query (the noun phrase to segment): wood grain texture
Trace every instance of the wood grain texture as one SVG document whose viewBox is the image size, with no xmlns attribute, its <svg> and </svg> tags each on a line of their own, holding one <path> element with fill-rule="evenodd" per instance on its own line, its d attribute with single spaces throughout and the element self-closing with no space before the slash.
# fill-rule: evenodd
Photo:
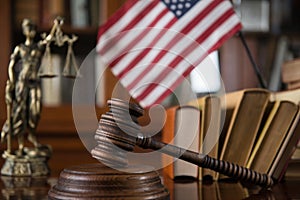
<svg viewBox="0 0 300 200">
<path fill-rule="evenodd" d="M 158 172 L 154 171 L 145 171 L 144 167 L 134 166 L 129 167 L 125 170 L 131 170 L 133 173 L 120 171 L 104 166 L 98 163 L 92 164 L 75 166 L 64 169 L 61 174 L 56 185 L 49 191 L 48 198 L 51 199 L 124 199 L 140 199 L 138 200 L 147 199 L 169 199 L 169 193 L 162 184 Z"/>
</svg>

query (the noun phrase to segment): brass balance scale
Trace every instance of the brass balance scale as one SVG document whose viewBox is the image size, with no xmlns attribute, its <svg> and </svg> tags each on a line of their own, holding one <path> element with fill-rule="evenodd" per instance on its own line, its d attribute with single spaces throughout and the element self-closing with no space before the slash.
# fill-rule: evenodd
<svg viewBox="0 0 300 200">
<path fill-rule="evenodd" d="M 26 39 L 24 43 L 17 46 L 12 54 L 8 69 L 9 78 L 6 85 L 7 119 L 3 127 L 1 134 L 1 142 L 7 142 L 7 148 L 1 156 L 6 160 L 1 170 L 1 174 L 7 176 L 39 176 L 48 175 L 50 172 L 47 162 L 51 155 L 51 147 L 39 143 L 36 138 L 36 129 L 39 121 L 41 108 L 41 93 L 40 78 L 50 78 L 58 76 L 53 73 L 53 66 L 50 45 L 61 47 L 67 43 L 68 47 L 65 64 L 62 75 L 69 78 L 75 78 L 80 76 L 73 50 L 73 43 L 79 38 L 73 34 L 71 37 L 63 33 L 61 28 L 64 22 L 60 16 L 54 20 L 54 24 L 49 34 L 44 33 L 41 35 L 42 39 L 38 42 L 34 42 L 34 38 L 36 33 L 36 26 L 29 19 L 24 19 L 22 23 L 23 34 L 25 35 Z M 32 143 L 34 147 L 29 147 L 25 146 L 25 134 L 28 134 L 28 141 Z M 18 146 L 17 150 L 12 148 L 12 141 L 17 140 Z"/>
</svg>

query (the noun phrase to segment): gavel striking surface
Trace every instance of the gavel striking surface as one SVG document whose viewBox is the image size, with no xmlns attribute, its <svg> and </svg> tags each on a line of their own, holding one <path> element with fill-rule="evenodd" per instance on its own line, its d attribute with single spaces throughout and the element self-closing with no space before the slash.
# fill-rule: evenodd
<svg viewBox="0 0 300 200">
<path fill-rule="evenodd" d="M 67 200 L 74 199 L 79 200 L 112 199 L 124 199 L 141 200 L 145 199 L 149 200 L 169 199 L 169 193 L 166 188 L 162 184 L 158 172 L 154 171 L 143 172 L 145 171 L 142 166 L 128 166 L 126 170 L 130 169 L 133 173 L 124 172 L 107 167 L 99 163 L 88 164 L 70 167 L 63 170 L 61 173 L 57 183 L 49 192 L 48 197 L 51 200 Z"/>
</svg>

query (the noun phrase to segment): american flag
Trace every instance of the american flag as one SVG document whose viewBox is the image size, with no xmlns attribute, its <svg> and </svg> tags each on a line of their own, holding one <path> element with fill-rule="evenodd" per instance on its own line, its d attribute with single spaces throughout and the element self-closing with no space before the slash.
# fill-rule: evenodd
<svg viewBox="0 0 300 200">
<path fill-rule="evenodd" d="M 235 13 L 229 0 L 128 0 L 106 23 L 99 28 L 97 44 L 96 49 L 105 63 L 110 67 L 113 73 L 134 98 L 139 102 L 141 106 L 146 108 L 159 103 L 173 91 L 181 82 L 208 54 L 217 49 L 228 39 L 242 27 L 240 20 Z"/>
</svg>

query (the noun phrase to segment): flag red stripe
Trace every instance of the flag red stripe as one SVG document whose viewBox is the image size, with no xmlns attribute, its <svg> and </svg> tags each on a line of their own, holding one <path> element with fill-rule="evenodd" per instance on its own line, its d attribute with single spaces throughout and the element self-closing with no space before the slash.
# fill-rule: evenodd
<svg viewBox="0 0 300 200">
<path fill-rule="evenodd" d="M 184 77 L 185 78 L 194 68 L 194 67 L 192 64 L 182 75 L 178 77 L 178 78 L 172 85 L 172 86 L 161 95 L 159 97 L 152 105 L 156 104 L 160 102 L 165 98 L 175 89 L 178 84 L 180 84 Z M 242 28 L 242 27 L 241 23 L 238 23 L 237 25 L 233 27 L 230 31 L 217 41 L 215 45 L 208 51 L 208 55 L 209 54 L 214 51 L 218 48 L 220 44 L 231 36 L 236 32 Z M 135 100 L 142 101 L 142 99 L 135 98 L 137 99 Z M 202 57 L 201 59 L 198 60 L 202 60 Z M 148 106 L 150 106 L 149 104 Z"/>
<path fill-rule="evenodd" d="M 133 68 L 137 65 L 139 61 L 149 53 L 149 51 L 151 51 L 153 46 L 157 43 L 160 38 L 167 32 L 167 29 L 171 27 L 177 20 L 176 18 L 173 18 L 160 32 L 152 41 L 149 46 L 149 48 L 146 48 L 137 55 L 118 76 L 120 78 L 121 78 L 126 74 Z M 133 82 L 131 85 L 134 84 Z"/>
<path fill-rule="evenodd" d="M 170 93 L 174 91 L 174 90 L 181 82 L 181 81 L 195 68 L 191 67 L 189 68 L 174 82 L 164 93 L 159 96 L 160 97 L 156 99 L 151 105 L 153 105 L 157 104 L 167 97 Z M 136 100 L 141 101 L 143 100 L 141 98 L 140 100 L 136 98 Z M 150 107 L 150 105 L 148 105 L 144 108 L 146 108 Z"/>
<path fill-rule="evenodd" d="M 149 31 L 148 29 L 145 29 L 141 34 L 128 44 L 124 50 L 121 51 L 125 53 L 123 53 L 109 64 L 110 67 L 112 67 L 119 63 L 119 62 L 130 50 L 131 49 L 143 38 L 146 36 Z M 165 9 L 159 14 L 149 26 L 150 27 L 151 27 L 155 26 L 158 21 L 165 15 L 169 12 L 167 9 Z"/>
<path fill-rule="evenodd" d="M 239 23 L 235 26 L 222 37 L 218 40 L 218 43 L 217 41 L 213 47 L 212 45 L 212 49 L 211 47 L 209 54 L 210 53 L 218 49 L 220 45 L 224 43 L 224 41 L 226 41 L 228 39 L 235 33 L 242 28 L 242 24 L 240 23 Z"/>
<path fill-rule="evenodd" d="M 213 1 L 201 12 L 186 26 L 180 32 L 183 34 L 179 34 L 174 37 L 164 48 L 165 49 L 170 49 L 179 42 L 177 41 L 181 39 L 183 35 L 188 34 L 189 31 L 194 28 L 194 26 L 200 22 L 222 1 Z M 151 65 L 145 69 L 144 73 L 142 73 L 134 80 L 134 84 L 132 83 L 126 88 L 129 90 L 131 90 L 144 76 L 146 74 L 152 69 Z M 167 53 L 170 51 L 161 51 L 150 63 L 158 63 L 161 58 Z"/>
<path fill-rule="evenodd" d="M 213 2 L 212 0 L 210 4 L 206 6 L 206 8 L 201 11 L 197 16 L 195 16 L 193 20 L 192 20 L 182 29 L 181 34 L 188 34 L 189 31 L 195 27 L 195 25 L 199 24 L 207 15 L 221 3 L 224 1 L 222 0 L 214 0 Z M 201 2 L 202 1 L 198 2 L 201 3 Z"/>
<path fill-rule="evenodd" d="M 168 66 L 168 67 L 164 69 L 160 75 L 153 80 L 153 83 L 148 86 L 137 98 L 138 99 L 142 99 L 146 97 L 156 86 L 155 82 L 156 83 L 158 83 L 163 80 L 170 69 L 176 67 L 178 63 L 182 61 L 185 57 L 193 51 L 195 47 L 194 45 L 190 45 L 182 51 L 183 53 L 175 58 Z M 229 18 L 235 12 L 231 9 L 229 9 L 222 15 L 208 28 L 207 28 L 205 32 L 199 36 L 196 40 L 199 44 L 200 45 L 212 32 Z M 193 62 L 194 67 L 198 65 L 202 60 L 197 61 L 199 62 Z"/>
<path fill-rule="evenodd" d="M 221 16 L 213 23 L 211 25 L 204 33 L 199 36 L 196 40 L 198 43 L 202 43 L 210 34 L 214 32 L 214 30 L 227 20 L 228 18 L 234 14 L 234 11 L 231 9 L 228 10 L 221 15 L 223 16 Z"/>
<path fill-rule="evenodd" d="M 222 2 L 223 1 L 219 1 L 215 0 L 217 1 L 211 1 L 213 2 L 209 5 L 196 17 L 181 31 L 184 35 L 185 34 L 191 30 L 194 26 L 196 24 L 204 18 L 212 9 L 218 5 L 218 3 Z M 123 69 L 125 70 L 120 73 L 121 75 L 118 76 L 121 77 L 133 67 L 129 65 L 129 70 L 127 69 Z M 179 38 L 173 38 L 173 41 L 171 45 L 173 46 L 174 44 L 178 39 Z M 176 18 L 175 17 L 173 21 L 175 22 L 177 20 L 175 20 Z M 114 65 L 115 64 L 111 64 L 112 68 Z M 168 28 L 170 27 L 166 27 L 164 28 Z M 168 48 L 170 47 L 165 47 Z M 163 56 L 162 54 L 161 56 Z M 136 62 L 135 64 L 137 64 Z"/>
<path fill-rule="evenodd" d="M 138 23 L 145 17 L 150 17 L 148 16 L 147 16 L 149 12 L 151 12 L 153 9 L 160 1 L 152 1 L 149 5 L 144 8 L 129 24 L 120 31 L 118 32 L 121 34 L 119 34 L 112 39 L 108 40 L 108 42 L 101 48 L 100 53 L 103 54 L 108 51 L 109 51 L 109 49 L 113 47 L 115 42 L 116 41 L 121 40 L 123 36 L 124 37 L 122 33 L 123 32 L 130 30 L 135 27 L 137 23 Z"/>
<path fill-rule="evenodd" d="M 115 14 L 111 17 L 110 18 L 104 25 L 99 28 L 98 33 L 97 40 L 98 42 L 102 34 L 106 32 L 110 28 L 125 15 L 128 11 L 129 10 L 138 2 L 140 1 L 138 0 L 128 0 Z"/>
<path fill-rule="evenodd" d="M 213 33 L 214 30 L 228 19 L 234 12 L 232 9 L 229 9 L 220 16 L 210 27 L 206 29 L 207 30 L 200 35 L 199 35 L 197 39 L 194 39 L 197 41 L 198 45 L 201 45 L 202 42 L 209 37 L 211 33 Z M 194 45 L 191 45 L 187 47 L 182 51 L 182 54 L 171 62 L 170 65 L 172 67 L 176 65 L 181 61 L 193 51 L 195 47 Z M 195 65 L 198 65 L 200 61 L 198 62 L 196 62 Z M 221 43 L 216 43 L 219 44 Z"/>
<path fill-rule="evenodd" d="M 151 68 L 152 70 L 152 66 L 156 64 L 157 63 L 150 63 L 149 65 L 144 71 L 140 73 L 138 77 L 133 80 L 126 88 L 129 90 L 131 90 L 137 83 L 138 85 L 138 81 L 139 83 L 141 79 L 148 73 Z M 150 48 L 146 50 L 148 51 L 146 52 L 148 52 L 152 49 Z M 159 50 L 162 51 L 167 51 L 165 50 Z"/>
<path fill-rule="evenodd" d="M 177 35 L 163 48 L 166 49 L 171 49 L 174 45 L 178 43 L 178 42 L 182 37 L 183 35 L 187 35 L 194 27 L 196 25 L 202 21 L 220 2 L 220 1 L 215 0 L 217 1 L 213 1 L 201 12 L 191 21 L 179 32 L 182 33 Z M 150 63 L 156 63 L 167 53 L 166 51 L 162 51 L 161 53 L 157 55 L 157 57 Z"/>
<path fill-rule="evenodd" d="M 197 24 L 201 21 L 217 6 L 218 6 L 221 1 L 212 1 L 203 11 L 196 16 L 195 17 L 191 22 L 182 29 L 181 34 L 176 35 L 167 45 L 164 49 L 171 49 L 182 37 L 182 35 L 188 34 L 188 32 L 192 30 L 196 24 Z M 138 84 L 145 75 L 151 70 L 152 66 L 153 65 L 149 65 L 145 70 L 143 73 L 142 73 L 137 77 L 135 79 L 132 83 L 127 86 L 127 89 L 130 90 L 137 84 Z M 170 51 L 166 51 L 162 50 L 150 63 L 158 63 L 165 54 L 169 52 Z"/>
</svg>

